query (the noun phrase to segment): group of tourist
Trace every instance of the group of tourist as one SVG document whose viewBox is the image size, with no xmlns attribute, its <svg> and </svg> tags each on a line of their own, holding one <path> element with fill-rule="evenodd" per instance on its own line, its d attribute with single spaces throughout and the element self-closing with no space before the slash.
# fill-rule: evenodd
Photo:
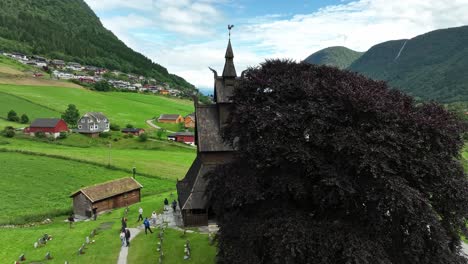
<svg viewBox="0 0 468 264">
<path fill-rule="evenodd" d="M 137 222 L 143 221 L 144 228 L 145 232 L 145 234 L 148 234 L 148 230 L 152 235 L 153 232 L 151 228 L 151 225 L 156 226 L 157 224 L 158 216 L 156 212 L 157 211 L 153 211 L 149 220 L 148 217 L 143 218 L 143 209 L 141 206 L 138 210 L 138 215 Z M 131 235 L 130 231 L 127 227 L 127 219 L 126 217 L 122 217 L 122 226 L 120 234 L 120 238 L 122 242 L 122 247 L 128 247 L 130 244 L 130 239 Z M 165 197 L 164 204 L 164 211 L 168 211 L 169 209 L 169 200 Z M 173 199 L 172 205 L 171 203 L 174 214 L 177 210 L 177 201 Z M 128 213 L 128 206 L 125 210 L 126 216 Z"/>
</svg>

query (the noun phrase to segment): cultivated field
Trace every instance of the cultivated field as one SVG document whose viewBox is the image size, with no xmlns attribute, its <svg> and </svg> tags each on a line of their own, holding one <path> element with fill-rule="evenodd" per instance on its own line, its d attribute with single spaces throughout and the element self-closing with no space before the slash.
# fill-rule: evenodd
<svg viewBox="0 0 468 264">
<path fill-rule="evenodd" d="M 111 122 L 123 126 L 130 124 L 141 127 L 146 128 L 145 120 L 151 119 L 165 113 L 177 113 L 183 115 L 193 112 L 193 104 L 191 101 L 159 96 L 132 93 L 114 92 L 96 92 L 84 89 L 85 88 L 74 89 L 59 87 L 38 86 L 0 85 L 0 100 L 6 100 L 10 99 L 12 95 L 25 101 L 17 107 L 13 104 L 8 104 L 2 108 L 13 108 L 16 112 L 21 113 L 25 112 L 30 116 L 36 116 L 49 117 L 49 113 L 42 113 L 43 108 L 52 109 L 55 113 L 53 117 L 66 109 L 68 104 L 75 104 L 79 110 L 81 114 L 92 111 L 101 112 L 107 115 Z M 29 107 L 31 103 L 36 105 L 37 107 L 26 112 L 29 108 L 23 108 L 22 105 L 26 105 Z M 1 99 L 4 95 L 8 99 Z M 7 115 L 4 113 L 0 112 L 0 115 Z"/>
</svg>

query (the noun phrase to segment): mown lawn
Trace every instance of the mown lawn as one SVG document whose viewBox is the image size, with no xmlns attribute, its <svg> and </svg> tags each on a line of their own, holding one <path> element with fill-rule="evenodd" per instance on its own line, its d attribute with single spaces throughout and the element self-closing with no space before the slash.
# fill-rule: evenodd
<svg viewBox="0 0 468 264">
<path fill-rule="evenodd" d="M 186 263 L 193 263 L 206 264 L 215 263 L 216 247 L 209 244 L 208 234 L 192 233 L 187 234 L 183 237 L 183 232 L 167 228 L 165 231 L 163 243 L 163 250 L 164 254 L 163 263 L 171 264 Z M 132 264 L 143 263 L 158 263 L 159 253 L 156 249 L 159 240 L 157 234 L 160 230 L 156 229 L 155 233 L 146 235 L 143 233 L 139 235 L 132 241 L 129 252 L 128 263 Z M 191 258 L 188 260 L 184 260 L 184 245 L 187 239 L 189 240 L 191 247 Z"/>
<path fill-rule="evenodd" d="M 29 118 L 31 123 L 34 118 L 46 117 L 47 118 L 59 117 L 62 115 L 58 111 L 54 111 L 38 104 L 37 103 L 33 103 L 29 101 L 19 97 L 6 93 L 0 92 L 0 117 L 7 118 L 7 114 L 10 110 L 14 110 L 20 118 L 22 114 L 26 114 Z M 22 125 L 23 127 L 28 125 Z"/>
<path fill-rule="evenodd" d="M 116 264 L 120 248 L 119 230 L 121 226 L 120 220 L 123 215 L 123 209 L 118 209 L 99 216 L 97 221 L 79 222 L 74 224 L 73 229 L 69 228 L 68 223 L 64 222 L 65 216 L 54 218 L 52 224 L 23 228 L 0 228 L 0 249 L 0 259 L 6 263 L 13 263 L 21 253 L 25 253 L 27 261 L 23 263 L 41 262 L 63 264 L 66 260 L 70 263 L 86 263 Z M 200 263 L 214 263 L 215 248 L 208 245 L 208 239 L 206 235 L 196 233 L 190 234 L 185 238 L 180 238 L 181 233 L 177 231 L 166 229 L 166 238 L 165 251 L 166 257 L 164 263 L 186 263 L 183 259 L 183 243 L 187 238 L 191 241 L 193 259 L 187 262 Z M 150 263 L 159 263 L 154 255 L 157 238 L 156 234 L 146 236 L 141 232 L 132 242 L 130 249 L 129 264 Z M 142 202 L 131 206 L 128 218 L 129 226 L 134 227 L 138 225 L 136 221 L 138 208 L 141 206 L 146 214 L 154 210 L 161 214 L 162 208 L 162 202 L 165 197 L 172 198 L 171 192 L 161 193 L 161 194 L 143 197 Z M 78 256 L 76 253 L 78 249 L 92 230 L 101 227 L 105 228 L 98 231 L 94 239 L 95 243 L 88 245 L 83 255 Z M 53 240 L 49 241 L 46 246 L 35 249 L 32 244 L 45 233 L 53 236 Z M 49 251 L 52 255 L 54 260 L 44 262 L 44 256 Z"/>
<path fill-rule="evenodd" d="M 83 160 L 108 166 L 109 163 L 113 166 L 127 170 L 131 170 L 135 165 L 137 172 L 168 179 L 182 179 L 195 157 L 195 149 L 182 146 L 178 144 L 165 141 L 160 142 L 156 141 L 139 142 L 135 139 L 122 140 L 118 142 L 111 141 L 111 148 L 107 143 L 95 144 L 83 136 L 77 135 L 77 140 L 70 139 L 63 142 L 59 140 L 55 142 L 42 142 L 21 137 L 9 139 L 7 138 L 0 138 L 0 150 L 3 149 L 13 151 L 24 151 L 58 156 L 73 159 Z M 85 145 L 87 141 L 89 145 Z"/>
<path fill-rule="evenodd" d="M 92 111 L 98 112 L 102 112 L 107 115 L 111 122 L 119 125 L 123 127 L 127 124 L 132 124 L 139 127 L 146 128 L 145 120 L 151 119 L 165 113 L 177 113 L 184 116 L 192 112 L 194 107 L 192 101 L 152 95 L 131 93 L 113 92 L 104 93 L 87 90 L 83 88 L 69 88 L 40 86 L 5 85 L 1 83 L 0 88 L 0 99 L 6 93 L 20 97 L 37 104 L 54 110 L 57 112 L 64 112 L 68 104 L 75 104 L 79 110 L 81 114 Z M 33 109 L 28 112 L 21 105 L 17 106 L 9 103 L 5 106 L 21 113 L 25 112 L 31 116 L 42 116 L 41 108 Z M 49 116 L 54 118 L 57 114 Z"/>
<path fill-rule="evenodd" d="M 2 198 L 0 205 L 0 224 L 19 223 L 26 223 L 32 221 L 38 221 L 58 215 L 62 215 L 71 211 L 71 203 L 70 194 L 82 187 L 124 177 L 130 177 L 129 173 L 107 169 L 102 167 L 72 161 L 15 153 L 0 152 L 0 166 L 3 172 L 0 178 L 0 187 Z M 138 176 L 137 180 L 143 185 L 142 194 L 147 195 L 175 189 L 174 182 L 155 178 Z"/>
</svg>

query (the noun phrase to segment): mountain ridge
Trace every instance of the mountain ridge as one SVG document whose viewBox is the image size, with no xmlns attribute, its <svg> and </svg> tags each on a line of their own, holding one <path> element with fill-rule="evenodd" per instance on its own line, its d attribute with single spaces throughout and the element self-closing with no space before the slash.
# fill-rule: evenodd
<svg viewBox="0 0 468 264">
<path fill-rule="evenodd" d="M 182 90 L 195 90 L 194 86 L 179 76 L 169 73 L 166 68 L 152 61 L 143 55 L 131 49 L 120 40 L 110 31 L 106 29 L 91 8 L 82 0 L 24 0 L 20 1 L 4 0 L 0 2 L 0 49 L 6 51 L 40 55 L 68 61 L 74 61 L 85 64 L 108 68 L 114 70 L 148 76 L 169 84 Z"/>
<path fill-rule="evenodd" d="M 313 64 L 317 64 L 324 65 L 333 66 L 337 67 L 341 69 L 345 69 L 361 56 L 364 53 L 362 52 L 355 51 L 346 47 L 340 46 L 332 46 L 334 47 L 329 47 L 318 51 L 314 53 L 307 57 L 304 61 Z"/>
</svg>

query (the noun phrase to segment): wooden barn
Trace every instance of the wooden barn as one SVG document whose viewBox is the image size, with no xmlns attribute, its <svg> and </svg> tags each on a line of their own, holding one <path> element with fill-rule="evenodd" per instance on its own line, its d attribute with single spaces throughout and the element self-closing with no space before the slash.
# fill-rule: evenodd
<svg viewBox="0 0 468 264">
<path fill-rule="evenodd" d="M 195 128 L 195 113 L 194 113 L 187 115 L 184 119 L 184 124 L 185 128 Z"/>
<path fill-rule="evenodd" d="M 159 118 L 158 117 L 158 122 L 163 123 L 180 123 L 184 122 L 184 118 L 181 115 L 177 114 L 161 114 Z"/>
<path fill-rule="evenodd" d="M 29 127 L 25 128 L 24 133 L 29 134 L 34 137 L 35 133 L 41 132 L 45 134 L 46 136 L 50 136 L 56 138 L 60 136 L 60 132 L 66 132 L 68 131 L 68 127 L 65 121 L 61 119 L 57 118 L 38 118 L 33 121 Z"/>
<path fill-rule="evenodd" d="M 232 102 L 230 98 L 233 93 L 234 87 L 237 77 L 233 61 L 234 55 L 232 49 L 230 40 L 229 39 L 225 57 L 226 60 L 222 76 L 218 76 L 215 70 L 213 70 L 215 82 L 214 93 L 214 104 L 206 105 L 199 105 L 195 101 L 195 139 L 197 147 L 197 156 L 195 160 L 183 180 L 177 182 L 177 187 L 179 203 L 181 209 L 183 221 L 185 226 L 201 226 L 208 225 L 208 222 L 215 221 L 215 216 L 212 211 L 204 194 L 209 180 L 204 177 L 205 174 L 213 169 L 218 165 L 228 162 L 232 159 L 234 153 L 232 148 L 224 143 L 221 134 L 221 127 L 226 123 L 229 113 L 229 109 Z"/>
<path fill-rule="evenodd" d="M 92 186 L 83 188 L 73 193 L 70 197 L 73 198 L 73 211 L 76 216 L 91 217 L 93 208 L 96 208 L 98 213 L 104 211 L 116 208 L 124 207 L 141 201 L 141 196 L 140 191 L 143 186 L 134 179 L 132 178 L 124 178 L 116 180 Z"/>
<path fill-rule="evenodd" d="M 186 131 L 187 132 L 178 132 L 172 133 L 167 136 L 168 140 L 176 141 L 177 142 L 181 142 L 187 144 L 193 145 L 195 141 L 194 133 Z"/>
</svg>

